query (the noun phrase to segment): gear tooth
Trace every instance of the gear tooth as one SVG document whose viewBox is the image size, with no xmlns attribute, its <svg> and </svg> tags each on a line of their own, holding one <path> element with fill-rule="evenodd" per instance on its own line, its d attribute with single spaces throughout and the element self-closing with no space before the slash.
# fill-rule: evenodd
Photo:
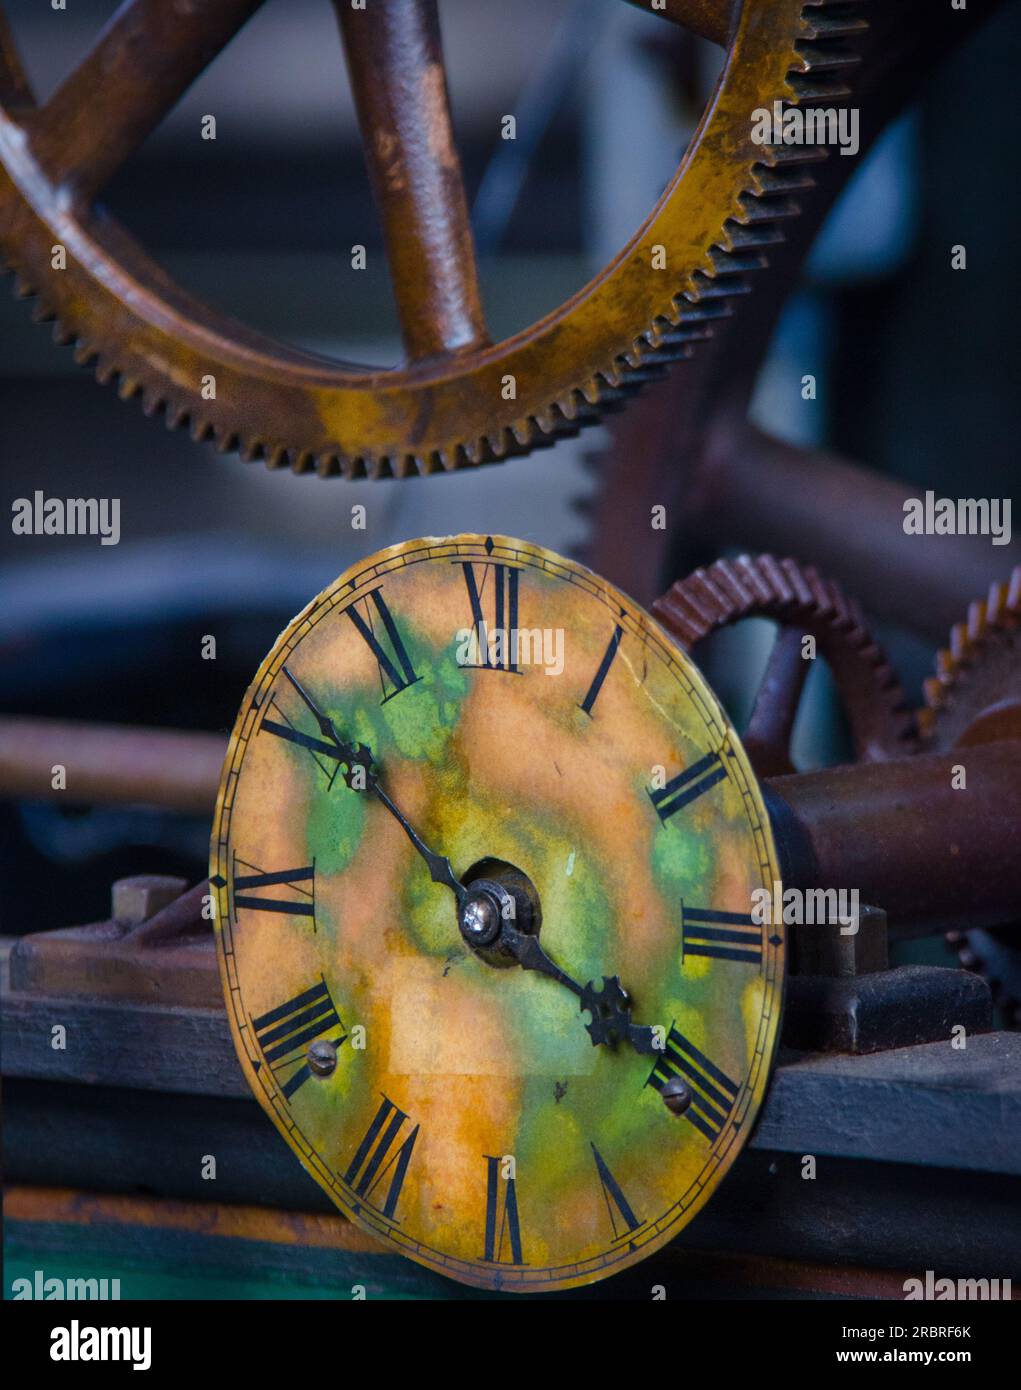
<svg viewBox="0 0 1021 1390">
<path fill-rule="evenodd" d="M 823 41 L 817 42 L 807 37 L 797 41 L 796 46 L 803 65 L 802 70 L 817 75 L 823 72 L 835 73 L 860 64 L 861 56 L 847 45 L 840 44 L 834 45 Z"/>
<path fill-rule="evenodd" d="M 950 651 L 946 649 L 941 649 L 937 652 L 935 663 L 937 676 L 942 682 L 944 678 L 953 678 L 956 672 L 957 666 L 956 660 Z"/>
<path fill-rule="evenodd" d="M 60 319 L 55 317 L 51 336 L 55 344 L 61 347 L 69 347 L 77 341 L 77 335 L 74 329 L 68 327 L 61 322 Z"/>
<path fill-rule="evenodd" d="M 769 603 L 769 593 L 757 571 L 755 559 L 747 554 L 742 554 L 727 563 L 734 584 L 739 587 L 742 593 L 741 607 L 744 612 L 758 603 Z"/>
<path fill-rule="evenodd" d="M 240 458 L 245 462 L 252 462 L 257 461 L 263 457 L 263 445 L 258 439 L 242 441 L 238 450 Z"/>
<path fill-rule="evenodd" d="M 864 613 L 857 601 L 844 594 L 837 585 L 833 585 L 835 596 L 835 607 L 838 613 L 834 623 L 845 630 L 857 629 L 862 631 L 867 627 Z"/>
<path fill-rule="evenodd" d="M 213 427 L 210 422 L 201 420 L 195 417 L 190 417 L 189 430 L 190 436 L 195 443 L 202 443 L 212 437 L 213 431 Z"/>
<path fill-rule="evenodd" d="M 712 566 L 718 586 L 725 591 L 733 604 L 740 612 L 750 607 L 753 600 L 753 596 L 739 571 L 726 560 L 719 560 Z"/>
<path fill-rule="evenodd" d="M 688 652 L 699 641 L 703 634 L 703 626 L 697 613 L 694 617 L 677 584 L 652 605 L 652 613 L 671 634 L 681 648 Z"/>
<path fill-rule="evenodd" d="M 123 401 L 129 400 L 141 393 L 142 388 L 140 383 L 136 378 L 130 377 L 122 376 L 118 384 L 117 391 L 119 398 Z"/>
<path fill-rule="evenodd" d="M 966 627 L 969 643 L 974 644 L 982 640 L 986 630 L 986 624 L 987 607 L 984 601 L 980 600 L 972 603 L 969 607 L 966 623 Z"/>
<path fill-rule="evenodd" d="M 762 554 L 757 559 L 757 569 L 775 600 L 785 605 L 793 602 L 797 596 L 781 564 L 772 554 Z"/>
<path fill-rule="evenodd" d="M 685 583 L 684 598 L 694 613 L 698 614 L 707 630 L 711 630 L 719 621 L 726 609 L 725 595 L 708 570 L 700 568 L 695 571 Z"/>
<path fill-rule="evenodd" d="M 715 277 L 697 269 L 691 277 L 691 289 L 675 297 L 674 302 L 676 313 L 682 317 L 730 317 L 734 311 L 728 302 L 731 298 L 749 293 L 751 286 L 740 277 Z M 700 310 L 700 314 L 693 313 L 694 308 Z"/>
<path fill-rule="evenodd" d="M 795 199 L 789 196 L 761 195 L 754 192 L 745 192 L 740 195 L 739 202 L 742 210 L 740 220 L 742 225 L 746 227 L 762 224 L 771 224 L 792 219 L 800 215 L 802 209 Z"/>
<path fill-rule="evenodd" d="M 800 570 L 803 581 L 807 586 L 813 606 L 817 609 L 821 618 L 831 623 L 839 622 L 843 600 L 842 591 L 835 585 L 827 581 L 814 566 L 806 566 Z"/>
<path fill-rule="evenodd" d="M 186 406 L 181 403 L 168 402 L 165 413 L 165 418 L 167 430 L 175 430 L 184 426 L 189 422 L 189 414 Z"/>
<path fill-rule="evenodd" d="M 812 588 L 800 566 L 793 558 L 787 557 L 779 561 L 779 567 L 792 591 L 796 601 L 805 606 L 811 606 L 815 601 L 815 595 Z"/>
<path fill-rule="evenodd" d="M 807 192 L 816 188 L 816 181 L 809 170 L 804 164 L 786 165 L 782 163 L 771 163 L 763 162 L 755 165 L 752 171 L 753 188 L 755 196 L 760 197 L 783 195 L 795 192 Z"/>
<path fill-rule="evenodd" d="M 1013 570 L 1008 586 L 1006 605 L 1011 614 L 1021 616 L 1021 564 Z"/>
<path fill-rule="evenodd" d="M 97 360 L 98 355 L 97 350 L 85 342 L 79 341 L 74 349 L 73 356 L 77 364 L 83 366 L 88 366 Z"/>
<path fill-rule="evenodd" d="M 957 663 L 963 663 L 967 661 L 971 646 L 971 641 L 969 635 L 967 623 L 956 623 L 951 630 L 950 639 L 950 652 L 952 660 Z"/>
<path fill-rule="evenodd" d="M 39 300 L 33 307 L 31 314 L 32 320 L 37 323 L 50 323 L 55 321 L 57 317 L 56 312 L 47 307 L 43 301 Z"/>
<path fill-rule="evenodd" d="M 1010 616 L 1007 599 L 1008 595 L 1008 589 L 1005 583 L 994 582 L 990 587 L 986 602 L 986 616 L 988 625 L 992 627 L 1001 627 L 1008 621 Z"/>
<path fill-rule="evenodd" d="M 424 476 L 430 476 L 436 473 L 446 471 L 442 450 L 434 449 L 429 451 L 418 461 L 420 473 Z"/>
<path fill-rule="evenodd" d="M 935 714 L 933 709 L 926 706 L 919 709 L 915 715 L 917 729 L 920 740 L 927 743 L 932 739 L 935 728 Z"/>
<path fill-rule="evenodd" d="M 928 708 L 926 712 L 929 716 L 931 726 L 932 720 L 932 712 L 940 709 L 945 704 L 945 688 L 943 682 L 936 676 L 929 676 L 923 682 L 923 691 Z"/>
<path fill-rule="evenodd" d="M 819 38 L 827 40 L 862 37 L 868 30 L 868 24 L 866 20 L 855 15 L 853 10 L 834 16 L 829 16 L 823 11 L 805 9 L 801 21 L 802 32 L 809 38 Z"/>
<path fill-rule="evenodd" d="M 147 418 L 153 418 L 156 414 L 165 409 L 165 401 L 160 393 L 154 388 L 150 386 L 144 386 L 142 396 L 142 409 Z"/>
<path fill-rule="evenodd" d="M 108 385 L 117 377 L 118 373 L 115 364 L 101 358 L 96 361 L 95 371 L 95 375 L 98 382 L 102 385 Z"/>
</svg>

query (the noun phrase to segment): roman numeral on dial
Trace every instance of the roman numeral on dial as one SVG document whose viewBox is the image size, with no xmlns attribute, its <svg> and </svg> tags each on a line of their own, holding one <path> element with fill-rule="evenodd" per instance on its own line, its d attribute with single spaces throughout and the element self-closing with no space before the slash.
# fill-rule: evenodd
<svg viewBox="0 0 1021 1390">
<path fill-rule="evenodd" d="M 737 1097 L 739 1086 L 672 1026 L 662 1053 L 646 1083 L 659 1091 L 671 1079 L 680 1076 L 692 1091 L 692 1101 L 682 1115 L 711 1142 L 715 1142 L 722 1131 Z"/>
<path fill-rule="evenodd" d="M 618 650 L 623 633 L 623 628 L 617 625 L 604 653 L 602 660 L 585 697 L 579 706 L 587 715 L 592 716 L 592 709 L 599 694 Z"/>
<path fill-rule="evenodd" d="M 661 788 L 647 790 L 660 819 L 664 824 L 677 812 L 713 787 L 727 776 L 727 770 L 717 752 L 711 752 L 674 777 Z"/>
<path fill-rule="evenodd" d="M 681 910 L 682 965 L 685 956 L 698 956 L 757 965 L 762 963 L 762 927 L 754 922 L 751 915 L 689 906 L 682 901 Z"/>
<path fill-rule="evenodd" d="M 636 1216 L 621 1188 L 596 1146 L 589 1141 L 612 1228 L 615 1243 L 626 1240 L 633 1244 L 634 1233 L 640 1229 L 644 1223 Z"/>
<path fill-rule="evenodd" d="M 338 744 L 326 736 L 309 734 L 299 729 L 283 708 L 276 695 L 272 694 L 269 699 L 268 708 L 262 719 L 259 729 L 305 750 L 309 753 L 331 786 L 341 763 L 346 761 L 345 754 Z M 300 698 L 313 714 L 318 713 L 310 697 L 285 664 L 281 671 Z"/>
<path fill-rule="evenodd" d="M 235 856 L 233 885 L 234 893 L 233 902 L 235 913 L 244 909 L 311 917 L 314 925 L 315 910 L 314 889 L 315 870 L 314 865 L 271 872 L 265 872 Z M 285 887 L 291 890 L 290 894 L 270 895 L 254 894 L 249 890 L 274 888 L 278 886 Z M 243 869 L 255 872 L 240 872 L 239 866 Z M 308 888 L 297 886 L 308 883 Z"/>
<path fill-rule="evenodd" d="M 384 1095 L 382 1101 L 344 1176 L 344 1180 L 364 1202 L 388 1220 L 396 1220 L 394 1215 L 401 1193 L 420 1127 L 417 1123 L 401 1143 L 397 1143 L 401 1130 L 409 1117 Z M 383 1206 L 372 1200 L 376 1191 L 388 1176 L 389 1181 Z"/>
<path fill-rule="evenodd" d="M 523 1265 L 521 1234 L 516 1193 L 516 1180 L 514 1176 L 503 1178 L 500 1169 L 504 1159 L 486 1155 L 487 1171 L 487 1190 L 485 1236 L 483 1259 L 487 1262 Z M 504 1256 L 505 1245 L 508 1251 L 508 1257 Z"/>
<path fill-rule="evenodd" d="M 279 1078 L 286 1075 L 280 1087 L 288 1102 L 313 1074 L 304 1059 L 308 1044 L 319 1039 L 330 1041 L 339 1047 L 347 1036 L 324 980 L 320 981 L 279 1006 L 252 1020 L 252 1028 L 266 1063 Z"/>
<path fill-rule="evenodd" d="M 421 679 L 416 673 L 392 615 L 379 589 L 374 589 L 363 602 L 365 613 L 361 612 L 357 603 L 352 603 L 345 611 L 353 624 L 372 652 L 379 669 L 384 704 Z"/>
<path fill-rule="evenodd" d="M 516 644 L 513 637 L 518 628 L 519 592 L 520 572 L 518 568 L 494 562 L 484 562 L 478 565 L 460 561 L 466 583 L 472 615 L 472 626 L 479 638 L 481 661 L 475 664 L 475 669 L 487 669 L 518 673 Z M 491 630 L 501 634 L 498 647 L 499 659 L 495 661 L 491 659 L 487 637 Z M 490 596 L 492 601 L 493 624 L 487 624 L 484 608 L 485 586 L 491 577 Z"/>
</svg>

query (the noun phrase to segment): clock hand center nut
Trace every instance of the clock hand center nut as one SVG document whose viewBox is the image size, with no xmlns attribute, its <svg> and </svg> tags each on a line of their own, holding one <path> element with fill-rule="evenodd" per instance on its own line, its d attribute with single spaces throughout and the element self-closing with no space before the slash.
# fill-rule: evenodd
<svg viewBox="0 0 1021 1390">
<path fill-rule="evenodd" d="M 513 893 L 500 883 L 490 879 L 480 879 L 471 883 L 458 915 L 459 928 L 466 943 L 476 949 L 497 944 L 505 921 L 527 932 L 530 916 L 530 906 L 524 898 Z"/>
</svg>

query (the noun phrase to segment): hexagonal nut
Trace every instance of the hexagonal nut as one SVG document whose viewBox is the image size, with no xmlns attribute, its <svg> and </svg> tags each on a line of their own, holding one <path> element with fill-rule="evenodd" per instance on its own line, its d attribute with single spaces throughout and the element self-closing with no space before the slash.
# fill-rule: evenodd
<svg viewBox="0 0 1021 1390">
<path fill-rule="evenodd" d="M 189 885 L 187 879 L 166 875 L 136 875 L 113 882 L 111 896 L 111 915 L 114 920 L 125 925 L 135 926 L 147 921 L 181 895 Z"/>
</svg>

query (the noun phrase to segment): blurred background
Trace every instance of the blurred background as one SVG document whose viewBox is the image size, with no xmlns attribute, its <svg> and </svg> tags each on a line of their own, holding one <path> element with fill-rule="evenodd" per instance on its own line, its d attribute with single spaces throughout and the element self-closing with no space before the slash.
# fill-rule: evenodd
<svg viewBox="0 0 1021 1390">
<path fill-rule="evenodd" d="M 587 464 L 606 444 L 601 429 L 530 458 L 455 476 L 359 484 L 272 472 L 168 432 L 94 382 L 13 297 L 0 298 L 0 458 L 5 496 L 119 497 L 122 541 L 104 548 L 92 537 L 22 537 L 0 528 L 0 711 L 227 732 L 254 669 L 290 616 L 357 557 L 410 536 L 460 531 L 507 532 L 570 553 L 585 545 L 585 504 L 600 476 Z M 1017 337 L 1011 293 L 1018 187 L 1005 130 L 1013 127 L 1018 7 L 1007 6 L 933 75 L 920 102 L 873 147 L 828 221 L 782 319 L 756 392 L 755 418 L 785 440 L 823 444 L 938 493 L 1004 497 L 1016 491 Z M 110 186 L 106 203 L 180 283 L 263 331 L 349 360 L 389 365 L 401 357 L 392 298 L 332 8 L 321 0 L 270 0 Z M 528 325 L 585 283 L 638 228 L 678 163 L 717 73 L 720 52 L 614 0 L 442 0 L 441 13 L 456 127 L 473 210 L 487 314 L 495 337 Z M 69 808 L 53 802 L 0 807 L 1 932 L 7 935 L 107 917 L 111 881 L 134 872 L 204 874 L 209 821 L 139 808 Z M 54 90 L 116 7 L 103 0 L 75 0 L 62 12 L 36 0 L 9 0 L 5 7 L 39 98 Z M 914 697 L 932 648 L 898 632 L 883 633 Z M 712 675 L 728 703 L 746 690 L 747 645 L 731 643 Z M 968 274 L 946 274 L 949 246 L 968 245 Z M 834 722 L 824 683 L 814 697 L 817 726 Z M 500 141 L 501 116 L 518 116 L 518 142 Z M 802 374 L 817 375 L 819 401 L 801 400 Z M 350 247 L 367 246 L 368 270 L 351 271 Z M 203 635 L 217 636 L 217 660 L 200 659 Z M 203 115 L 216 114 L 217 139 L 199 138 Z M 367 507 L 366 530 L 351 530 L 352 505 Z"/>
</svg>

